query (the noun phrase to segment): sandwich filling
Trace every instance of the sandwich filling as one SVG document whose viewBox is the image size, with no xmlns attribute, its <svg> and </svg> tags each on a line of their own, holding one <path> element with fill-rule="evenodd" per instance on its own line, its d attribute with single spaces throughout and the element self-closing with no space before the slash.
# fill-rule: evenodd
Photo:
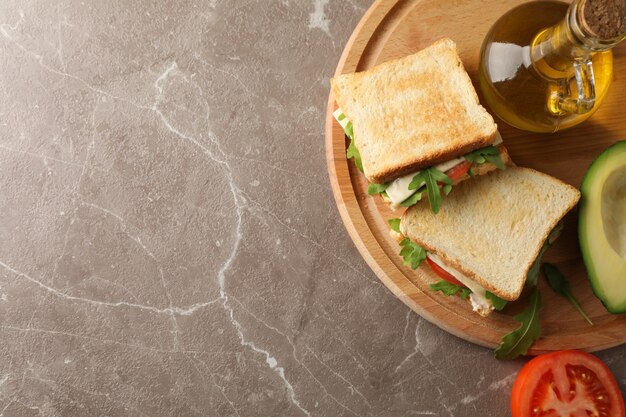
<svg viewBox="0 0 626 417">
<path fill-rule="evenodd" d="M 473 310 L 482 316 L 485 317 L 491 313 L 495 308 L 492 301 L 487 297 L 487 290 L 456 269 L 448 265 L 437 255 L 433 253 L 427 253 L 427 257 L 441 268 L 453 276 L 466 287 L 470 290 L 469 299 Z"/>
<path fill-rule="evenodd" d="M 451 189 L 452 179 L 446 174 L 468 161 L 480 163 L 488 161 L 493 163 L 503 170 L 504 165 L 495 146 L 502 144 L 502 138 L 498 132 L 495 142 L 487 148 L 483 148 L 464 156 L 458 157 L 424 170 L 405 175 L 385 184 L 371 184 L 368 193 L 373 194 L 382 194 L 391 204 L 394 209 L 400 206 L 407 207 L 415 204 L 420 200 L 424 192 L 432 193 L 428 179 L 430 178 L 432 183 L 443 185 L 443 191 L 447 195 Z M 356 166 L 362 171 L 361 159 L 355 144 L 352 123 L 339 107 L 333 114 L 334 117 L 343 129 L 350 140 L 350 144 L 347 151 L 347 158 L 354 158 Z M 429 197 L 429 202 L 435 213 L 439 210 L 433 207 L 433 203 Z M 472 175 L 471 167 L 468 174 Z"/>
</svg>

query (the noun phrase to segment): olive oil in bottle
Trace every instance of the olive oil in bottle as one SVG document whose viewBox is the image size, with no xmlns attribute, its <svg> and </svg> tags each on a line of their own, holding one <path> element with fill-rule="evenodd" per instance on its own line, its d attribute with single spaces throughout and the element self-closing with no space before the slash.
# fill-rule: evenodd
<svg viewBox="0 0 626 417">
<path fill-rule="evenodd" d="M 626 36 L 626 32 L 611 39 L 600 39 L 592 34 L 585 24 L 583 10 L 586 0 L 576 0 L 571 5 L 555 1 L 537 1 L 523 4 L 509 11 L 496 22 L 487 35 L 482 45 L 479 72 L 481 88 L 488 106 L 502 119 L 509 124 L 520 129 L 537 132 L 553 132 L 573 126 L 585 120 L 595 112 L 608 91 L 613 75 L 613 61 L 610 49 Z"/>
</svg>

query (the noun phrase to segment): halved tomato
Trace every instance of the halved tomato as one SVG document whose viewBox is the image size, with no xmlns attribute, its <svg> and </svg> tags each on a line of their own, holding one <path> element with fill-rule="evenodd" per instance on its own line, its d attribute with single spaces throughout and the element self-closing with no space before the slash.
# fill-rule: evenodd
<svg viewBox="0 0 626 417">
<path fill-rule="evenodd" d="M 434 273 L 446 281 L 459 286 L 463 287 L 465 286 L 452 275 L 446 271 L 433 261 L 427 257 L 426 260 L 428 264 Z"/>
<path fill-rule="evenodd" d="M 455 180 L 459 179 L 465 175 L 469 170 L 471 166 L 470 162 L 466 161 L 465 161 L 460 164 L 452 168 L 446 172 L 446 175 L 453 180 Z"/>
<path fill-rule="evenodd" d="M 566 350 L 538 356 L 527 363 L 518 375 L 511 392 L 511 407 L 512 417 L 625 417 L 624 401 L 614 377 L 606 365 L 596 357 L 586 352 L 571 350 Z"/>
</svg>

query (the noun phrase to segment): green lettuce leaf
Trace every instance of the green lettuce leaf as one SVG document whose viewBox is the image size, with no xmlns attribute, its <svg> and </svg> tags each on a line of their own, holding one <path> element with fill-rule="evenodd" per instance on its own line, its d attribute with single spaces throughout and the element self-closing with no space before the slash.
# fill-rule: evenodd
<svg viewBox="0 0 626 417">
<path fill-rule="evenodd" d="M 350 143 L 347 149 L 346 155 L 348 159 L 354 158 L 354 162 L 357 167 L 359 171 L 363 172 L 362 160 L 359 152 L 355 144 L 352 121 L 349 121 L 346 125 L 345 129 L 344 129 L 346 136 L 350 139 Z"/>
<path fill-rule="evenodd" d="M 541 328 L 540 326 L 539 313 L 542 307 L 541 298 L 538 288 L 535 287 L 533 292 L 530 297 L 528 308 L 524 311 L 513 318 L 521 323 L 519 328 L 506 335 L 502 338 L 501 343 L 494 352 L 496 358 L 502 360 L 510 360 L 522 355 L 527 354 L 528 350 L 539 337 Z"/>
<path fill-rule="evenodd" d="M 380 184 L 370 183 L 368 187 L 368 194 L 371 195 L 375 195 L 380 194 L 384 192 L 388 186 L 388 184 L 384 183 L 385 184 Z"/>
<path fill-rule="evenodd" d="M 400 228 L 401 219 L 397 218 L 393 218 L 395 219 L 391 219 L 387 220 L 388 224 L 389 224 L 391 229 L 396 232 L 399 233 L 401 233 Z"/>
<path fill-rule="evenodd" d="M 429 285 L 430 289 L 434 291 L 441 291 L 443 295 L 448 296 L 452 296 L 457 295 L 463 299 L 467 299 L 472 292 L 468 288 L 456 285 L 444 280 L 441 280 L 436 283 Z"/>
<path fill-rule="evenodd" d="M 412 269 L 416 269 L 422 261 L 426 259 L 426 250 L 420 246 L 414 243 L 408 238 L 404 238 L 400 243 L 402 247 L 400 254 L 404 261 L 405 265 L 409 265 Z"/>
</svg>

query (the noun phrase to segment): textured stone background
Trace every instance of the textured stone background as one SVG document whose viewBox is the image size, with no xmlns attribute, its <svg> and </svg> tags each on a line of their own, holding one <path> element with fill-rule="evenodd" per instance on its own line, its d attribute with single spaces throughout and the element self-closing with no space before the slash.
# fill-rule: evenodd
<svg viewBox="0 0 626 417">
<path fill-rule="evenodd" d="M 466 343 L 421 320 L 381 285 L 358 254 L 343 227 L 334 204 L 326 172 L 323 129 L 329 80 L 351 31 L 371 2 L 366 0 L 144 1 L 2 0 L 0 12 L 0 416 L 479 416 L 508 414 L 508 391 L 523 360 L 505 363 L 494 361 L 491 351 Z M 625 348 L 600 353 L 626 388 Z"/>
</svg>

